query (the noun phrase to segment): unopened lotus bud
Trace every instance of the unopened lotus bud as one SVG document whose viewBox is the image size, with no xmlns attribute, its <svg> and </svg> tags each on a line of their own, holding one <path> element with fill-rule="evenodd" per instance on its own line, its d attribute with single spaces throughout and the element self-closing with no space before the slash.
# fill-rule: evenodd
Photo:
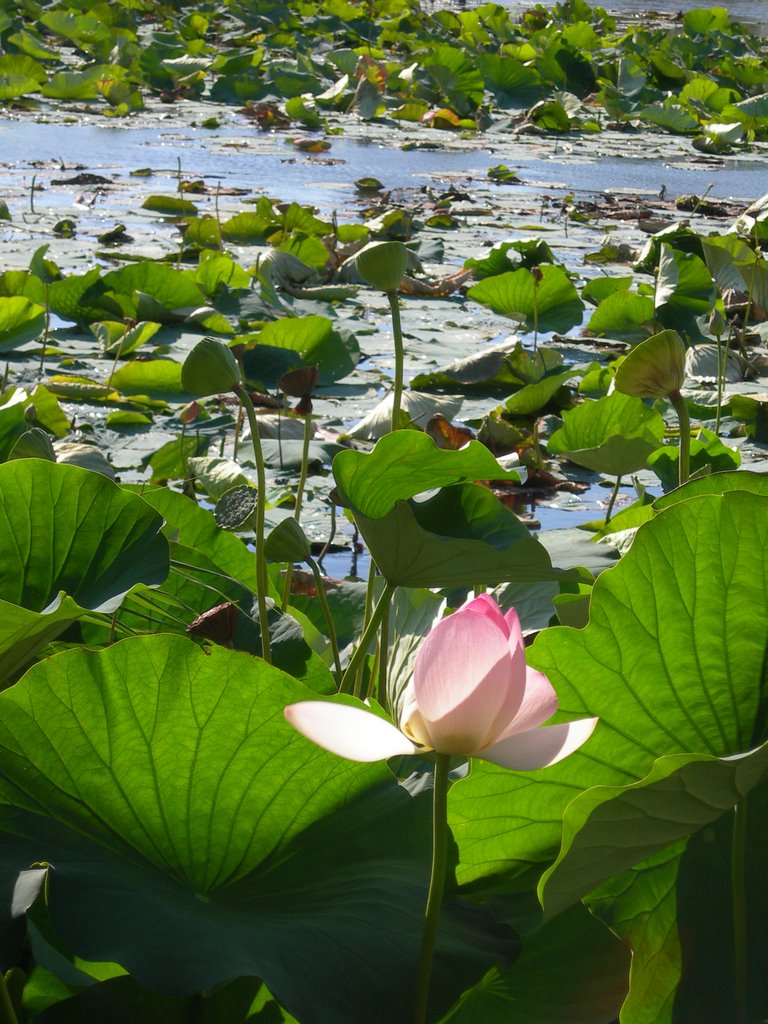
<svg viewBox="0 0 768 1024">
<path fill-rule="evenodd" d="M 543 272 L 539 266 L 535 266 L 530 269 L 531 276 L 536 284 L 540 283 L 543 279 Z"/>
<path fill-rule="evenodd" d="M 24 410 L 24 420 L 28 423 L 35 423 L 38 418 L 37 410 L 34 403 L 29 403 Z"/>
<path fill-rule="evenodd" d="M 179 418 L 184 425 L 188 424 L 194 421 L 202 411 L 202 408 L 198 402 L 194 401 L 184 406 L 179 415 Z"/>
<path fill-rule="evenodd" d="M 188 393 L 203 396 L 232 391 L 241 384 L 240 371 L 236 358 L 227 346 L 213 339 L 205 338 L 196 345 L 187 357 L 182 367 L 182 385 Z"/>
<path fill-rule="evenodd" d="M 678 393 L 685 380 L 685 367 L 686 347 L 677 331 L 666 330 L 653 336 L 632 349 L 618 368 L 614 379 L 615 389 L 627 395 L 642 398 L 665 398 Z"/>
<path fill-rule="evenodd" d="M 358 252 L 355 258 L 357 269 L 363 279 L 370 285 L 386 293 L 396 293 L 407 267 L 408 253 L 404 243 L 396 241 L 371 242 Z"/>
<path fill-rule="evenodd" d="M 727 324 L 722 314 L 717 309 L 713 309 L 708 325 L 710 333 L 719 339 L 726 330 L 727 328 Z"/>
<path fill-rule="evenodd" d="M 311 552 L 310 543 L 299 523 L 292 515 L 282 520 L 270 533 L 265 542 L 265 554 L 270 561 L 287 562 L 303 562 Z"/>
</svg>

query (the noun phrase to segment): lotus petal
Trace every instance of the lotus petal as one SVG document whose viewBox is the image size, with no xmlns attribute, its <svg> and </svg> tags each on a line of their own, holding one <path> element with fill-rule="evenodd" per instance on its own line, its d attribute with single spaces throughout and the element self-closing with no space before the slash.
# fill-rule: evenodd
<svg viewBox="0 0 768 1024">
<path fill-rule="evenodd" d="M 324 701 L 308 701 L 289 705 L 284 712 L 286 720 L 304 736 L 325 749 L 339 756 L 361 762 L 371 762 L 395 756 L 415 753 L 417 749 L 394 725 L 361 708 Z"/>
<path fill-rule="evenodd" d="M 589 738 L 599 720 L 595 718 L 587 718 L 568 723 L 563 723 L 529 730 L 509 737 L 483 750 L 475 752 L 472 756 L 476 756 L 505 768 L 522 771 L 534 770 L 551 766 L 575 751 Z"/>
</svg>

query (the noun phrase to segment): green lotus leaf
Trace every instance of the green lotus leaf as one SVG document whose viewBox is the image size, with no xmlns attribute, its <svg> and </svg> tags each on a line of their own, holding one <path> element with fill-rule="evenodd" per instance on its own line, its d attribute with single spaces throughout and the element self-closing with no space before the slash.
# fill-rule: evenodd
<svg viewBox="0 0 768 1024">
<path fill-rule="evenodd" d="M 479 480 L 508 480 L 520 483 L 520 472 L 504 470 L 488 449 L 479 442 L 471 441 L 459 451 L 440 450 L 429 436 L 421 432 L 405 430 L 392 432 L 379 440 L 370 453 L 348 450 L 338 454 L 333 461 L 333 473 L 343 501 L 368 518 L 376 519 L 390 512 L 397 501 L 406 500 L 433 488 Z"/>
<path fill-rule="evenodd" d="M 529 663 L 547 675 L 559 696 L 558 721 L 596 714 L 600 720 L 595 733 L 582 750 L 553 768 L 522 775 L 475 764 L 469 778 L 453 786 L 450 812 L 461 855 L 459 877 L 468 882 L 484 876 L 526 872 L 532 863 L 545 863 L 560 841 L 560 822 L 570 801 L 595 785 L 619 800 L 625 786 L 641 790 L 658 757 L 682 775 L 656 768 L 660 802 L 654 809 L 671 841 L 699 830 L 706 816 L 692 814 L 684 782 L 689 763 L 696 792 L 702 796 L 698 771 L 725 772 L 723 783 L 713 781 L 710 809 L 730 807 L 764 768 L 739 769 L 766 740 L 768 613 L 765 600 L 768 541 L 768 496 L 733 490 L 682 499 L 639 528 L 633 545 L 617 565 L 601 574 L 593 588 L 588 625 L 582 629 L 556 627 L 543 631 L 529 652 Z M 616 867 L 611 859 L 627 844 L 639 860 L 659 847 L 660 826 L 646 813 L 630 830 L 616 820 L 609 847 L 601 846 L 607 875 Z M 654 949 L 661 965 L 668 963 L 676 984 L 681 971 L 671 949 L 661 949 L 657 934 L 641 941 L 645 926 L 640 916 L 623 922 L 622 935 L 632 931 L 636 960 L 632 975 L 647 976 L 651 962 L 637 963 L 638 948 Z M 752 777 L 735 783 L 728 772 L 745 770 Z M 616 816 L 628 817 L 617 804 Z"/>
<path fill-rule="evenodd" d="M 563 426 L 554 433 L 548 442 L 548 450 L 587 468 L 610 475 L 620 476 L 637 471 L 645 466 L 648 456 L 662 445 L 665 427 L 664 420 L 658 412 L 649 408 L 640 400 L 616 392 L 594 401 L 586 401 L 563 415 Z"/>
<path fill-rule="evenodd" d="M 654 306 L 652 298 L 624 289 L 613 292 L 602 300 L 586 325 L 587 331 L 593 335 L 617 338 L 633 338 L 645 336 L 648 332 L 645 328 L 654 319 Z"/>
<path fill-rule="evenodd" d="M 171 996 L 197 992 L 241 976 L 261 977 L 284 1006 L 305 1024 L 358 1024 L 361 1004 L 372 1024 L 409 1018 L 429 866 L 430 802 L 394 785 L 386 766 L 347 762 L 313 746 L 290 727 L 282 715 L 285 704 L 308 697 L 310 691 L 262 660 L 215 646 L 207 654 L 181 636 L 129 638 L 98 653 L 71 650 L 35 667 L 20 684 L 0 697 L 0 820 L 3 878 L 41 858 L 51 865 L 46 894 L 51 922 L 67 948 L 85 959 L 122 964 L 143 986 Z M 516 944 L 508 929 L 489 933 L 484 916 L 459 905 L 445 907 L 437 953 L 436 987 L 440 1013 L 504 953 L 514 954 Z"/>
<path fill-rule="evenodd" d="M 391 510 L 374 520 L 354 510 L 355 521 L 382 575 L 391 584 L 410 587 L 466 587 L 479 584 L 490 586 L 509 581 L 536 581 L 560 579 L 563 573 L 553 568 L 547 551 L 505 506 L 487 488 L 468 483 L 444 487 L 427 501 L 397 501 Z"/>
<path fill-rule="evenodd" d="M 45 321 L 45 311 L 43 307 L 27 298 L 20 296 L 0 297 L 0 351 L 13 349 L 36 339 L 42 332 Z"/>
<path fill-rule="evenodd" d="M 768 776 L 768 742 L 753 751 L 717 758 L 701 754 L 679 754 L 659 758 L 646 778 L 629 786 L 596 786 L 575 798 L 568 806 L 564 816 L 562 849 L 554 864 L 542 877 L 539 888 L 545 912 L 552 917 L 607 880 L 731 811 L 741 798 Z M 621 844 L 615 841 L 620 832 Z"/>
<path fill-rule="evenodd" d="M 557 331 L 564 334 L 582 321 L 584 306 L 573 283 L 561 267 L 550 265 L 538 267 L 539 283 L 529 269 L 524 268 L 484 279 L 468 290 L 468 296 L 497 313 L 509 316 L 522 321 L 526 330 L 533 330 L 536 326 L 540 332 Z"/>
<path fill-rule="evenodd" d="M 323 316 L 312 315 L 301 317 L 289 317 L 269 322 L 254 338 L 248 337 L 239 340 L 255 340 L 257 344 L 253 351 L 245 351 L 244 364 L 248 377 L 262 381 L 262 354 L 268 357 L 271 349 L 283 350 L 279 354 L 290 354 L 291 358 L 287 364 L 271 367 L 272 372 L 268 373 L 269 381 L 297 365 L 317 365 L 319 372 L 319 384 L 326 385 L 340 379 L 352 371 L 360 358 L 360 350 L 354 335 L 347 331 L 336 330 L 331 320 Z"/>
<path fill-rule="evenodd" d="M 169 566 L 168 544 L 160 531 L 163 519 L 139 497 L 123 490 L 101 474 L 37 459 L 24 459 L 0 465 L 0 598 L 8 607 L 0 640 L 3 663 L 1 678 L 8 679 L 41 647 L 87 610 L 114 613 L 132 587 L 139 583 L 157 585 L 166 578 Z"/>
</svg>

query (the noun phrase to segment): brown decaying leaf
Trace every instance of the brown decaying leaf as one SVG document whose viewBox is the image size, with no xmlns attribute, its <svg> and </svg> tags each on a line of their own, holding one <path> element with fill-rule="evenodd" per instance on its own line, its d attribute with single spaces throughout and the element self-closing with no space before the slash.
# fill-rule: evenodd
<svg viewBox="0 0 768 1024">
<path fill-rule="evenodd" d="M 221 646 L 231 647 L 238 617 L 238 610 L 232 602 L 225 602 L 203 613 L 187 626 L 187 632 L 191 634 L 211 641 Z"/>
<path fill-rule="evenodd" d="M 474 432 L 468 428 L 453 425 L 446 417 L 439 413 L 435 413 L 430 418 L 425 427 L 425 431 L 432 439 L 438 448 L 445 450 L 458 450 L 475 437 Z"/>
</svg>

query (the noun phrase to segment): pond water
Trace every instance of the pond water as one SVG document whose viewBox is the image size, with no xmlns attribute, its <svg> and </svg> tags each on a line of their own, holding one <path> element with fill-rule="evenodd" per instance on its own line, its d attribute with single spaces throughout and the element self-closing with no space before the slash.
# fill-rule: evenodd
<svg viewBox="0 0 768 1024">
<path fill-rule="evenodd" d="M 665 157 L 658 148 L 649 147 L 647 136 L 615 140 L 612 133 L 573 142 L 549 142 L 547 147 L 527 136 L 496 141 L 491 135 L 482 146 L 451 149 L 449 141 L 433 149 L 401 149 L 402 134 L 394 128 L 385 139 L 335 138 L 329 151 L 321 156 L 295 155 L 280 136 L 265 136 L 236 124 L 214 132 L 201 129 L 167 130 L 83 123 L 57 124 L 0 120 L 0 150 L 4 167 L 22 177 L 27 189 L 35 172 L 39 182 L 69 174 L 51 172 L 51 163 L 70 170 L 75 164 L 117 180 L 129 178 L 131 171 L 149 167 L 154 174 L 177 175 L 179 168 L 185 177 L 204 177 L 210 185 L 218 179 L 225 186 L 264 192 L 286 201 L 311 202 L 322 210 L 343 210 L 360 201 L 353 182 L 372 173 L 380 178 L 388 189 L 404 189 L 474 177 L 486 179 L 487 169 L 502 160 L 518 173 L 521 184 L 510 187 L 529 191 L 547 189 L 588 193 L 635 191 L 653 195 L 664 189 L 669 199 L 687 193 L 753 201 L 768 188 L 765 159 L 703 161 L 692 152 Z M 65 208 L 81 189 L 48 191 L 38 202 Z M 145 185 L 148 179 L 131 178 L 132 200 Z"/>
<path fill-rule="evenodd" d="M 610 12 L 624 18 L 646 16 L 651 12 L 675 16 L 678 12 L 711 6 L 704 0 L 635 0 L 606 0 L 600 5 Z M 722 2 L 718 5 L 726 7 L 732 20 L 760 26 L 768 26 L 768 12 L 765 0 L 732 0 L 728 3 Z M 535 5 L 521 0 L 500 0 L 502 5 L 512 10 L 524 10 Z M 475 6 L 475 4 L 464 4 L 464 6 Z"/>
</svg>

